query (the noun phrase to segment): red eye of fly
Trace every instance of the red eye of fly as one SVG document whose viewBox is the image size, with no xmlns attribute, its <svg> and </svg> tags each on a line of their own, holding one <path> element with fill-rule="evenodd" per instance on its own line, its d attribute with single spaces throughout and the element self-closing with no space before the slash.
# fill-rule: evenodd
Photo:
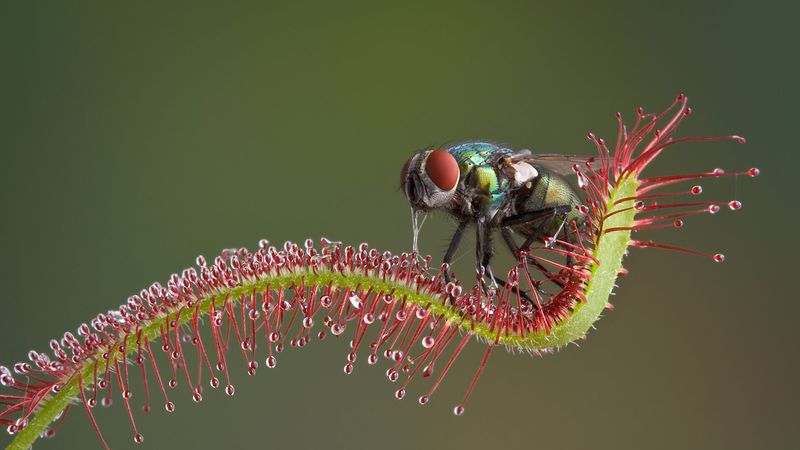
<svg viewBox="0 0 800 450">
<path fill-rule="evenodd" d="M 426 159 L 425 168 L 426 173 L 436 186 L 444 190 L 450 190 L 457 184 L 459 177 L 459 171 L 458 164 L 454 157 L 448 152 L 444 150 L 433 150 Z"/>
</svg>

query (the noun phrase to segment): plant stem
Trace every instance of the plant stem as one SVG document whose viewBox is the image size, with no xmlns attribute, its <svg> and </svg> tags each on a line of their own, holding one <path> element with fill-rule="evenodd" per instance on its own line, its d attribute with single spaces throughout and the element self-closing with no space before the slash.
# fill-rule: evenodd
<svg viewBox="0 0 800 450">
<path fill-rule="evenodd" d="M 599 263 L 590 265 L 591 277 L 585 293 L 586 301 L 578 303 L 569 317 L 550 328 L 521 337 L 505 333 L 500 336 L 487 325 L 469 320 L 444 304 L 438 296 L 419 291 L 402 281 L 387 281 L 378 276 L 352 272 L 343 274 L 326 271 L 299 270 L 288 274 L 281 274 L 245 281 L 239 287 L 220 290 L 199 300 L 198 308 L 203 315 L 207 314 L 213 301 L 217 310 L 227 301 L 236 302 L 244 296 L 270 288 L 285 288 L 301 284 L 369 289 L 386 292 L 394 292 L 394 296 L 428 309 L 431 313 L 441 315 L 451 322 L 460 324 L 463 330 L 470 332 L 490 342 L 496 341 L 501 344 L 534 351 L 562 347 L 584 336 L 606 307 L 630 239 L 630 231 L 616 231 L 602 234 L 595 246 L 594 255 Z M 38 410 L 25 427 L 19 431 L 7 449 L 24 450 L 29 449 L 51 423 L 56 420 L 68 405 L 79 397 L 78 373 L 65 380 L 61 390 L 40 402 Z M 118 355 L 122 346 L 126 355 L 138 351 L 138 336 L 129 334 L 123 342 L 109 349 L 100 349 L 88 361 L 80 372 L 84 380 L 84 387 L 89 387 L 96 364 L 98 373 L 102 373 L 109 362 L 100 356 L 105 352 L 111 355 Z M 168 317 L 176 321 L 179 327 L 192 321 L 194 310 L 182 306 L 151 320 L 149 324 L 141 329 L 141 338 L 152 340 L 160 337 L 161 327 Z M 608 213 L 628 208 L 627 210 L 602 219 L 605 229 L 632 227 L 635 214 L 631 200 L 614 206 Z M 624 178 L 612 192 L 606 205 L 614 205 L 617 199 L 634 197 L 639 182 L 632 178 Z"/>
</svg>

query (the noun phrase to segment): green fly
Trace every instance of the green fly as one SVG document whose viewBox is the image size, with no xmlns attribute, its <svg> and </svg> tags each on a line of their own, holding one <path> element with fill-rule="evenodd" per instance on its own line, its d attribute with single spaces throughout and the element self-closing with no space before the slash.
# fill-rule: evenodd
<svg viewBox="0 0 800 450">
<path fill-rule="evenodd" d="M 494 253 L 492 242 L 493 233 L 498 230 L 509 250 L 516 256 L 538 240 L 549 246 L 563 233 L 562 240 L 577 245 L 579 238 L 576 229 L 568 224 L 584 225 L 586 219 L 579 211 L 581 200 L 573 188 L 563 177 L 575 173 L 574 164 L 591 164 L 593 159 L 589 157 L 549 154 L 533 154 L 527 150 L 516 151 L 486 142 L 468 142 L 444 149 L 427 149 L 418 152 L 405 162 L 401 171 L 401 187 L 414 212 L 414 245 L 416 250 L 417 214 L 440 209 L 448 213 L 458 224 L 443 259 L 443 263 L 451 263 L 468 226 L 474 223 L 476 228 L 476 261 L 478 274 L 486 273 L 495 286 L 506 282 L 494 276 L 489 265 Z M 514 234 L 521 235 L 525 242 L 517 244 Z M 545 270 L 538 262 L 529 260 L 533 264 Z M 445 273 L 445 279 L 450 280 L 449 274 Z M 568 258 L 567 265 L 574 263 Z"/>
</svg>

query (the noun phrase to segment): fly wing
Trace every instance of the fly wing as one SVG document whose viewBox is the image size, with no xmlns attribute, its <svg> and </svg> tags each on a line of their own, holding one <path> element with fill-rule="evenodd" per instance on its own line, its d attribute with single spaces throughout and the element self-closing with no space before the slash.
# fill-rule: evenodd
<svg viewBox="0 0 800 450">
<path fill-rule="evenodd" d="M 591 156 L 583 155 L 542 154 L 533 154 L 525 160 L 535 165 L 539 165 L 548 169 L 562 176 L 574 175 L 573 165 L 577 164 L 583 169 L 587 163 L 595 170 L 601 169 L 601 163 Z"/>
</svg>

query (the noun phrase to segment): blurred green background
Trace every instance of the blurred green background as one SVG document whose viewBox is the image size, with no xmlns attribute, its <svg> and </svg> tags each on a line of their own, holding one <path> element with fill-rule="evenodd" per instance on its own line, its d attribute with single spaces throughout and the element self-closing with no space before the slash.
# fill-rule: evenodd
<svg viewBox="0 0 800 450">
<path fill-rule="evenodd" d="M 430 404 L 417 406 L 415 389 L 399 403 L 381 368 L 359 363 L 353 376 L 343 375 L 346 342 L 330 340 L 281 355 L 278 369 L 247 377 L 243 368 L 234 367 L 235 399 L 210 390 L 200 406 L 184 390 L 176 390 L 177 412 L 169 417 L 158 404 L 150 415 L 137 414 L 146 448 L 522 448 L 556 449 L 797 448 L 798 359 L 796 273 L 796 131 L 798 41 L 793 12 L 765 3 L 700 2 L 577 4 L 463 1 L 380 4 L 330 2 L 152 3 L 133 6 L 59 2 L 4 2 L 0 9 L 0 201 L 3 209 L 0 224 L 0 363 L 11 364 L 86 320 L 123 302 L 132 293 L 222 248 L 323 236 L 399 252 L 410 248 L 409 208 L 398 188 L 399 167 L 412 152 L 424 146 L 484 138 L 543 152 L 592 153 L 584 134 L 590 130 L 613 141 L 616 110 L 633 117 L 635 106 L 660 111 L 681 91 L 688 94 L 695 111 L 680 135 L 742 134 L 749 144 L 713 143 L 679 146 L 658 162 L 651 173 L 683 173 L 720 167 L 732 170 L 760 166 L 763 177 L 703 182 L 708 198 L 741 199 L 745 209 L 689 219 L 686 228 L 646 234 L 661 241 L 728 255 L 725 265 L 661 250 L 633 250 L 611 312 L 583 344 L 542 359 L 496 352 L 462 418 L 451 414 L 481 357 L 481 346 L 472 344 Z M 36 445 L 43 449 L 100 447 L 83 411 L 73 410 L 56 438 Z M 112 448 L 134 448 L 124 408 L 119 403 L 97 415 Z M 441 216 L 430 219 L 423 232 L 422 250 L 440 258 L 454 225 Z M 457 269 L 468 277 L 472 250 L 467 242 Z"/>
</svg>

